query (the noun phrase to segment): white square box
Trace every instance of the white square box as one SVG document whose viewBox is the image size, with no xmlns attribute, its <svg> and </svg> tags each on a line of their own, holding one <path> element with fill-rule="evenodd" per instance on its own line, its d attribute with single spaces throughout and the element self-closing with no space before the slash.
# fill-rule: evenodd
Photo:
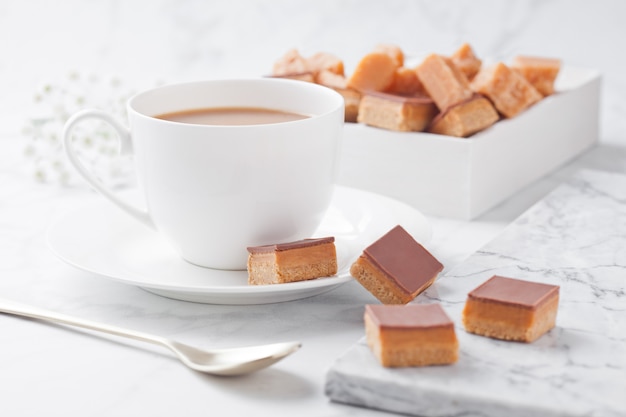
<svg viewBox="0 0 626 417">
<path fill-rule="evenodd" d="M 503 201 L 527 185 L 547 174 L 598 142 L 599 119 L 600 74 L 594 70 L 564 67 L 559 74 L 555 87 L 557 92 L 512 119 L 501 120 L 491 127 L 467 139 L 417 132 L 398 132 L 375 128 L 359 124 L 345 124 L 339 184 L 364 189 L 398 199 L 411 205 L 426 214 L 444 217 L 471 220 Z"/>
</svg>

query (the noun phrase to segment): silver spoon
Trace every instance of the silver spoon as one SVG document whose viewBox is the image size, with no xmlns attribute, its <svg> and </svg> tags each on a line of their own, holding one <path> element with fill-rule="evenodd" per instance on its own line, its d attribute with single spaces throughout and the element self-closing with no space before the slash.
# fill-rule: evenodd
<svg viewBox="0 0 626 417">
<path fill-rule="evenodd" d="M 18 304 L 11 301 L 0 300 L 0 312 L 68 325 L 75 326 L 163 346 L 174 352 L 179 359 L 188 367 L 197 371 L 217 375 L 239 375 L 253 372 L 269 366 L 301 348 L 301 342 L 288 342 L 245 347 L 204 350 L 165 338 L 70 316 L 29 306 Z"/>
</svg>

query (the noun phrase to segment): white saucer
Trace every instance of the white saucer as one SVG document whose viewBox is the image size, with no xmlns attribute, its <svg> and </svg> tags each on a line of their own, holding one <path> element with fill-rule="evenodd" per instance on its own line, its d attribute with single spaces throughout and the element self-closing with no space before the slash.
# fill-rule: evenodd
<svg viewBox="0 0 626 417">
<path fill-rule="evenodd" d="M 289 301 L 313 296 L 330 290 L 351 280 L 349 273 L 350 264 L 361 254 L 363 249 L 399 223 L 419 242 L 425 243 L 430 239 L 432 230 L 427 220 L 420 212 L 405 204 L 383 196 L 337 185 L 330 208 L 315 236 L 335 236 L 339 271 L 336 276 L 300 282 L 276 285 L 254 286 L 247 285 L 247 271 L 225 271 L 199 267 L 185 261 L 157 234 L 119 210 L 104 200 L 68 213 L 50 227 L 47 238 L 49 246 L 58 257 L 77 268 L 104 276 L 122 283 L 133 285 L 162 296 L 187 301 L 216 304 L 259 304 Z"/>
</svg>

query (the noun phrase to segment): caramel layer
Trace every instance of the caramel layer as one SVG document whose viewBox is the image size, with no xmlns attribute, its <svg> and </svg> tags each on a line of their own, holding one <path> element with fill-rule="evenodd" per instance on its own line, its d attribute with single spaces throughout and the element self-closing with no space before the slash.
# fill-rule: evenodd
<svg viewBox="0 0 626 417">
<path fill-rule="evenodd" d="M 526 342 L 532 342 L 555 326 L 558 304 L 558 295 L 535 309 L 530 309 L 518 306 L 497 303 L 475 299 L 468 299 L 463 312 L 463 325 L 468 332 L 498 339 Z"/>
</svg>

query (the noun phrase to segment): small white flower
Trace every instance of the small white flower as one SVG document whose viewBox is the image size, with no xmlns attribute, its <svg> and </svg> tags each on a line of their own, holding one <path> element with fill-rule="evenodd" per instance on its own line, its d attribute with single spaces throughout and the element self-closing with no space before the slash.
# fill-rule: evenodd
<svg viewBox="0 0 626 417">
<path fill-rule="evenodd" d="M 71 115 L 83 108 L 97 108 L 108 112 L 121 120 L 126 120 L 126 99 L 133 94 L 124 90 L 122 81 L 117 77 L 107 78 L 95 73 L 85 76 L 76 71 L 72 71 L 59 83 L 51 82 L 45 84 L 33 94 L 33 116 L 26 121 L 21 132 L 26 141 L 22 155 L 30 161 L 35 180 L 46 183 L 52 182 L 67 186 L 84 183 L 77 175 L 64 155 L 61 142 L 61 132 L 66 121 Z M 73 134 L 77 153 L 83 164 L 97 174 L 103 182 L 115 187 L 130 185 L 134 180 L 130 158 L 119 157 L 117 152 L 118 146 L 117 136 L 107 124 L 87 121 L 75 127 Z"/>
</svg>

